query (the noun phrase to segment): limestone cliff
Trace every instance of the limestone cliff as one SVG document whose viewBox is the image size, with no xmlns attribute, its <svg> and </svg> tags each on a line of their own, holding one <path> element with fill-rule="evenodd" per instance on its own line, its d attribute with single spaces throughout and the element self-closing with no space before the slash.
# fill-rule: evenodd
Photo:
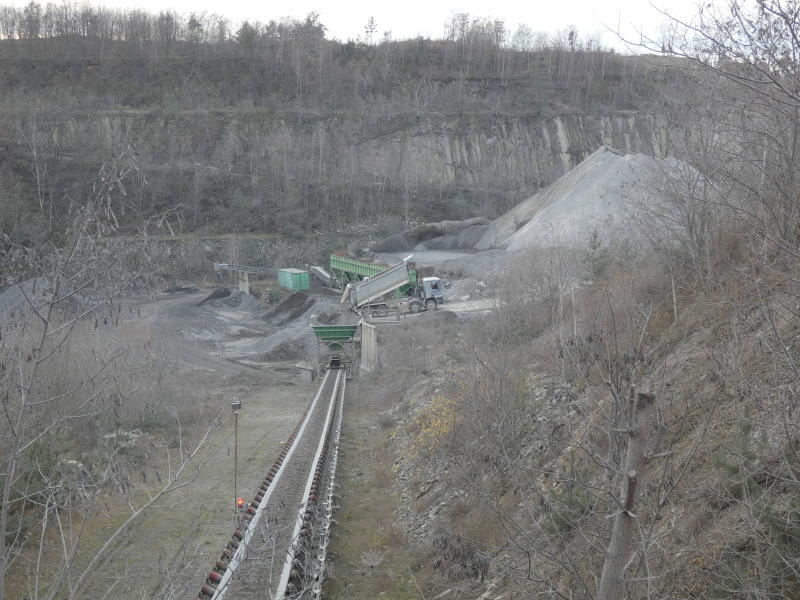
<svg viewBox="0 0 800 600">
<path fill-rule="evenodd" d="M 37 116 L 40 161 L 46 162 L 47 183 L 54 191 L 74 185 L 76 167 L 89 175 L 112 156 L 127 150 L 143 174 L 136 200 L 152 206 L 181 206 L 188 219 L 231 210 L 247 215 L 247 223 L 262 230 L 281 232 L 291 214 L 306 232 L 393 214 L 428 221 L 479 216 L 493 218 L 533 191 L 551 183 L 602 145 L 662 157 L 668 143 L 666 131 L 651 114 L 631 112 L 600 115 L 568 114 L 560 116 L 420 113 L 380 115 L 231 110 L 174 112 L 124 111 Z M 33 181 L 30 155 L 31 119 L 7 114 L 0 117 L 0 146 L 6 147 L 22 180 Z M 227 229 L 243 229 L 227 224 Z"/>
</svg>

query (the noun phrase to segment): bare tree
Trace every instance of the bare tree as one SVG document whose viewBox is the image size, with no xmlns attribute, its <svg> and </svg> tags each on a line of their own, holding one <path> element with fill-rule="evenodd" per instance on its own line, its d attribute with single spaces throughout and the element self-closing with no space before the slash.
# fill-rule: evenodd
<svg viewBox="0 0 800 600">
<path fill-rule="evenodd" d="M 119 409 L 108 402 L 128 393 L 121 383 L 124 363 L 134 360 L 125 347 L 107 347 L 105 331 L 119 321 L 121 306 L 114 304 L 112 290 L 122 277 L 128 283 L 148 274 L 143 241 L 135 238 L 117 246 L 105 237 L 116 229 L 116 197 L 122 189 L 127 170 L 122 159 L 105 165 L 95 182 L 94 193 L 85 201 L 71 223 L 65 247 L 50 246 L 10 256 L 22 271 L 37 275 L 6 290 L 4 306 L 0 306 L 0 446 L 3 455 L 2 498 L 0 505 L 0 599 L 8 598 L 7 575 L 14 569 L 31 577 L 27 590 L 29 598 L 82 597 L 98 562 L 138 517 L 169 493 L 188 485 L 197 469 L 197 452 L 208 438 L 211 428 L 198 440 L 178 439 L 179 457 L 170 459 L 170 473 L 136 506 L 132 500 L 130 514 L 91 557 L 79 554 L 84 527 L 102 495 L 111 487 L 126 496 L 131 484 L 118 431 L 104 438 L 110 414 L 118 414 Z M 53 561 L 54 571 L 41 569 L 49 539 L 57 540 L 61 555 Z M 62 448 L 78 448 L 83 444 L 94 459 L 91 464 L 60 454 Z M 35 565 L 28 570 L 21 565 L 25 562 Z M 132 265 L 143 268 L 134 272 Z"/>
<path fill-rule="evenodd" d="M 634 512 L 637 489 L 643 486 L 647 459 L 647 451 L 649 443 L 650 413 L 653 407 L 654 398 L 652 394 L 639 392 L 637 395 L 632 387 L 628 409 L 628 429 L 625 433 L 628 437 L 624 467 L 624 479 L 617 510 L 613 515 L 613 525 L 597 594 L 598 600 L 614 600 L 618 598 L 633 545 L 634 525 L 637 517 Z"/>
</svg>

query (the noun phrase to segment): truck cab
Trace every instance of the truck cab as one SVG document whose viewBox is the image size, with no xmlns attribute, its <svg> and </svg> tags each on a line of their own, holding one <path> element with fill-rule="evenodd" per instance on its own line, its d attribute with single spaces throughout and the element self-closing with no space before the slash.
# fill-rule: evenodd
<svg viewBox="0 0 800 600">
<path fill-rule="evenodd" d="M 428 311 L 437 310 L 438 305 L 445 302 L 444 291 L 444 286 L 442 280 L 437 277 L 423 277 L 419 283 L 414 297 L 409 302 L 409 312 L 416 313 L 424 309 Z"/>
<path fill-rule="evenodd" d="M 424 299 L 428 299 L 432 298 L 436 301 L 437 305 L 445 302 L 444 291 L 444 286 L 442 280 L 437 277 L 424 277 L 422 280 L 423 284 L 422 286 Z"/>
</svg>

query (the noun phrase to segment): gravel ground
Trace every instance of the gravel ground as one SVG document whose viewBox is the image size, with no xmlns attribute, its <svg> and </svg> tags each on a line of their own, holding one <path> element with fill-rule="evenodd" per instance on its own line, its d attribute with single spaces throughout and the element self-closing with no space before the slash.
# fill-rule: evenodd
<svg viewBox="0 0 800 600">
<path fill-rule="evenodd" d="M 337 297 L 327 292 L 318 295 L 294 294 L 297 298 L 282 310 L 267 313 L 260 326 L 265 332 L 264 337 L 251 337 L 226 341 L 220 344 L 219 355 L 226 358 L 262 357 L 268 361 L 276 357 L 287 356 L 296 359 L 314 360 L 316 352 L 316 339 L 311 328 L 312 322 L 316 321 L 317 316 L 324 316 L 323 322 L 328 324 L 357 322 L 358 317 L 343 308 Z M 305 301 L 298 296 L 305 296 Z"/>
<path fill-rule="evenodd" d="M 148 340 L 155 353 L 169 359 L 176 376 L 199 397 L 218 396 L 222 402 L 223 422 L 187 470 L 187 486 L 172 494 L 137 520 L 116 546 L 107 555 L 92 577 L 85 597 L 101 598 L 113 587 L 113 597 L 162 598 L 195 598 L 202 582 L 233 531 L 233 499 L 238 495 L 251 498 L 313 397 L 318 386 L 300 381 L 293 363 L 277 363 L 262 369 L 244 366 L 222 357 L 217 350 L 235 335 L 263 335 L 267 327 L 252 313 L 195 306 L 207 292 L 125 302 L 134 310 L 122 313 L 136 315 L 121 323 L 114 333 L 122 338 L 135 335 Z M 112 496 L 103 500 L 96 520 L 89 524 L 81 545 L 87 552 L 97 548 L 115 527 L 131 513 L 123 497 Z M 233 421 L 229 406 L 234 398 L 243 402 L 238 439 L 238 488 L 233 490 Z M 157 485 L 157 471 L 164 475 L 169 468 L 166 462 L 142 466 L 150 489 Z M 132 492 L 135 504 L 145 492 L 145 484 L 137 474 Z"/>
</svg>

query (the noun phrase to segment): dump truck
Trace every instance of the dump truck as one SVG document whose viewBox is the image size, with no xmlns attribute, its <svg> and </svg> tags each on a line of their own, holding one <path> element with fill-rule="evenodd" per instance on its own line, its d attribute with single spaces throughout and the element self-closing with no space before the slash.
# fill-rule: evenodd
<svg viewBox="0 0 800 600">
<path fill-rule="evenodd" d="M 427 269 L 418 269 L 413 262 L 404 261 L 398 264 L 357 282 L 350 283 L 345 287 L 341 301 L 347 304 L 355 313 L 368 315 L 383 316 L 395 308 L 405 308 L 408 312 L 417 313 L 423 310 L 435 310 L 445 301 L 443 281 L 437 276 L 424 276 L 431 272 Z M 402 289 L 404 294 L 391 294 Z"/>
</svg>

